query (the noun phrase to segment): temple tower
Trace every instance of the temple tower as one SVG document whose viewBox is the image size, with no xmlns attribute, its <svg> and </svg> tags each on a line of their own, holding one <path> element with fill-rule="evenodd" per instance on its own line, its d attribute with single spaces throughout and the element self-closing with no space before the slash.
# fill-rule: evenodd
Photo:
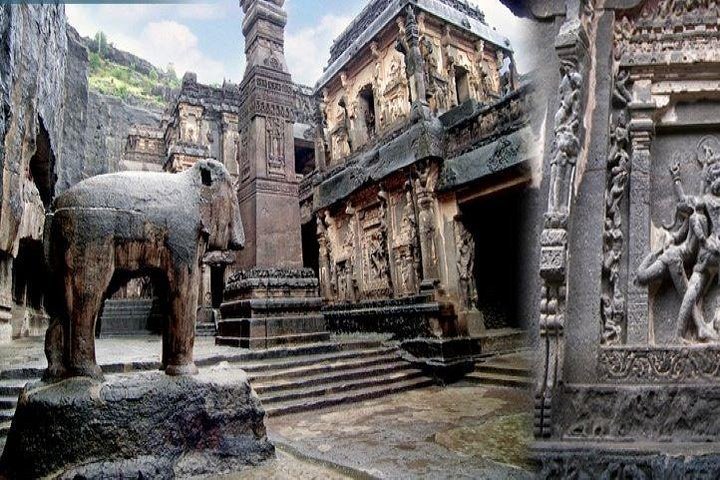
<svg viewBox="0 0 720 480">
<path fill-rule="evenodd" d="M 245 269 L 256 267 L 265 268 L 299 268 L 303 266 L 302 257 L 300 213 L 298 195 L 298 182 L 295 170 L 293 130 L 294 116 L 294 101 L 293 86 L 284 55 L 284 30 L 288 16 L 283 8 L 284 0 L 241 0 L 240 4 L 244 12 L 243 31 L 246 41 L 245 51 L 247 62 L 244 80 L 240 87 L 243 100 L 240 114 L 239 202 L 248 235 L 246 248 L 238 257 L 238 267 Z"/>
</svg>

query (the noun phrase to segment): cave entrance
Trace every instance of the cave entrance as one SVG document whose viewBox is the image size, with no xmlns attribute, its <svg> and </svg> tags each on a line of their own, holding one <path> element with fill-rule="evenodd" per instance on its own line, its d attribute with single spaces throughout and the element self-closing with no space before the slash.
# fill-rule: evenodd
<svg viewBox="0 0 720 480">
<path fill-rule="evenodd" d="M 35 336 L 42 335 L 48 324 L 48 317 L 44 309 L 44 299 L 47 286 L 48 275 L 45 267 L 43 245 L 41 241 L 28 238 L 20 240 L 18 254 L 13 262 L 12 275 L 12 294 L 14 306 L 12 316 L 14 336 Z"/>
<path fill-rule="evenodd" d="M 29 175 L 31 179 L 35 184 L 39 192 L 41 199 L 46 211 L 48 211 L 52 202 L 54 194 L 56 181 L 55 168 L 55 158 L 51 146 L 49 135 L 41 118 L 38 116 L 38 131 L 36 139 L 36 150 L 29 163 Z"/>
<path fill-rule="evenodd" d="M 96 336 L 112 336 L 161 334 L 169 313 L 167 280 L 163 272 L 155 271 L 130 272 L 122 270 L 117 270 L 114 275 L 104 297 L 103 306 L 96 322 Z"/>
<path fill-rule="evenodd" d="M 463 222 L 472 235 L 475 243 L 474 275 L 478 298 L 477 307 L 483 315 L 485 329 L 523 328 L 520 305 L 522 298 L 520 283 L 520 277 L 522 238 L 524 186 L 515 186 L 488 194 L 462 204 L 461 209 Z"/>
</svg>

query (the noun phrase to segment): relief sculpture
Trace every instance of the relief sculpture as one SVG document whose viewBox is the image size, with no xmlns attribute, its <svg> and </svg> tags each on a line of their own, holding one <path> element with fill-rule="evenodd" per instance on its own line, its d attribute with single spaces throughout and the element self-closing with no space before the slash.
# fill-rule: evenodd
<svg viewBox="0 0 720 480">
<path fill-rule="evenodd" d="M 676 155 L 676 161 L 670 168 L 677 202 L 674 225 L 666 227 L 666 239 L 661 247 L 646 257 L 637 272 L 638 283 L 647 284 L 669 276 L 682 300 L 677 319 L 677 338 L 688 343 L 715 341 L 719 339 L 720 310 L 716 309 L 714 318 L 705 320 L 703 300 L 717 275 L 720 264 L 720 149 L 720 141 L 711 137 L 705 137 L 698 146 L 697 159 L 702 166 L 703 192 L 699 195 L 688 195 L 684 191 L 680 174 L 680 155 Z"/>
</svg>

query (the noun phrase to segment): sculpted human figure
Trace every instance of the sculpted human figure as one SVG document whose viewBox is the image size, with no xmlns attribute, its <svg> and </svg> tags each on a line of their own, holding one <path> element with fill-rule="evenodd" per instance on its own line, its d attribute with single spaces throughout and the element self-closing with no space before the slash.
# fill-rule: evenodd
<svg viewBox="0 0 720 480">
<path fill-rule="evenodd" d="M 671 169 L 678 203 L 675 224 L 667 229 L 669 233 L 668 239 L 662 248 L 646 257 L 638 269 L 637 278 L 639 283 L 645 285 L 662 278 L 665 274 L 669 274 L 678 292 L 683 296 L 677 320 L 677 334 L 680 339 L 689 340 L 689 331 L 694 327 L 695 338 L 699 341 L 711 341 L 719 338 L 716 324 L 705 322 L 701 305 L 702 299 L 710 283 L 717 274 L 720 266 L 720 163 L 716 157 L 704 165 L 705 192 L 700 196 L 685 195 L 679 176 L 679 164 L 675 164 Z M 691 277 L 687 279 L 686 266 L 694 261 Z"/>
<path fill-rule="evenodd" d="M 666 274 L 670 275 L 677 292 L 684 297 L 688 286 L 688 279 L 686 273 L 686 267 L 688 263 L 693 261 L 697 256 L 701 238 L 707 238 L 708 224 L 704 212 L 696 210 L 697 203 L 694 198 L 684 194 L 679 174 L 679 163 L 671 167 L 676 196 L 678 201 L 674 224 L 665 228 L 667 232 L 666 239 L 662 247 L 654 252 L 650 253 L 642 262 L 637 273 L 638 284 L 646 285 L 663 278 Z"/>
<path fill-rule="evenodd" d="M 48 309 L 53 319 L 46 336 L 46 354 L 49 364 L 44 378 L 51 380 L 71 376 L 103 377 L 95 356 L 95 324 L 105 293 L 115 274 L 130 277 L 149 275 L 166 280 L 170 318 L 163 330 L 162 365 L 168 375 L 189 375 L 197 372 L 192 357 L 202 257 L 209 250 L 237 250 L 243 246 L 244 237 L 238 204 L 229 173 L 221 163 L 212 160 L 198 161 L 191 169 L 179 174 L 139 172 L 125 172 L 96 176 L 81 182 L 57 197 L 52 214 L 47 216 L 45 231 L 45 250 L 52 277 L 54 297 L 48 298 Z"/>
</svg>

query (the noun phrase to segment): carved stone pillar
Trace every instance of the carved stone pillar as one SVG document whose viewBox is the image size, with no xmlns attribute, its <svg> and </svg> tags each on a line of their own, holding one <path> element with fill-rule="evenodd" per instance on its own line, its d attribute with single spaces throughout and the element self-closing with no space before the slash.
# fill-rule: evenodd
<svg viewBox="0 0 720 480">
<path fill-rule="evenodd" d="M 565 21 L 556 38 L 555 47 L 558 55 L 561 78 L 558 88 L 558 104 L 554 119 L 554 141 L 549 155 L 551 167 L 549 183 L 548 207 L 545 217 L 545 223 L 541 238 L 540 273 L 541 278 L 540 333 L 542 349 L 541 360 L 545 367 L 538 379 L 535 402 L 535 437 L 548 437 L 552 430 L 551 416 L 553 391 L 562 377 L 565 311 L 567 283 L 567 253 L 568 239 L 567 226 L 574 189 L 573 181 L 576 164 L 582 153 L 585 133 L 583 125 L 587 101 L 587 80 L 590 68 L 588 32 L 591 12 L 582 1 L 568 0 Z"/>
<path fill-rule="evenodd" d="M 632 102 L 628 106 L 631 117 L 629 128 L 631 141 L 631 163 L 629 183 L 629 196 L 634 199 L 630 204 L 628 249 L 631 272 L 637 272 L 640 265 L 650 248 L 650 146 L 654 130 L 654 125 L 651 114 L 655 107 L 654 103 Z M 649 307 L 648 288 L 637 284 L 634 280 L 635 274 L 628 275 L 627 318 L 627 344 L 636 344 L 647 345 L 649 338 Z M 642 82 L 636 82 L 637 88 L 642 88 Z"/>
<path fill-rule="evenodd" d="M 396 48 L 404 55 L 407 78 L 408 78 L 412 95 L 412 102 L 426 105 L 426 88 L 424 76 L 424 62 L 420 47 L 420 39 L 418 23 L 413 5 L 409 5 L 406 9 L 405 21 L 401 29 L 404 34 L 398 41 Z"/>
<path fill-rule="evenodd" d="M 238 266 L 243 269 L 230 277 L 221 308 L 223 320 L 219 322 L 216 343 L 249 348 L 267 348 L 278 345 L 323 341 L 329 339 L 321 309 L 322 301 L 318 291 L 319 283 L 312 270 L 303 268 L 298 182 L 295 167 L 293 126 L 295 119 L 295 91 L 284 56 L 284 30 L 288 17 L 283 8 L 284 0 L 240 0 L 245 16 L 243 23 L 247 58 L 245 76 L 241 85 L 240 132 L 242 143 L 248 142 L 243 157 L 238 194 L 241 213 L 247 234 L 245 249 L 238 253 Z"/>
<path fill-rule="evenodd" d="M 292 80 L 287 68 L 284 53 L 284 32 L 287 16 L 283 8 L 284 0 L 242 0 L 241 5 L 245 13 L 242 29 L 246 39 L 247 66 L 244 79 L 240 87 L 243 97 L 241 134 L 247 138 L 248 175 L 241 179 L 239 190 L 240 207 L 248 237 L 245 249 L 238 254 L 240 268 L 302 267 L 302 254 L 298 184 L 295 172 L 293 129 L 294 117 L 294 97 Z"/>
</svg>

